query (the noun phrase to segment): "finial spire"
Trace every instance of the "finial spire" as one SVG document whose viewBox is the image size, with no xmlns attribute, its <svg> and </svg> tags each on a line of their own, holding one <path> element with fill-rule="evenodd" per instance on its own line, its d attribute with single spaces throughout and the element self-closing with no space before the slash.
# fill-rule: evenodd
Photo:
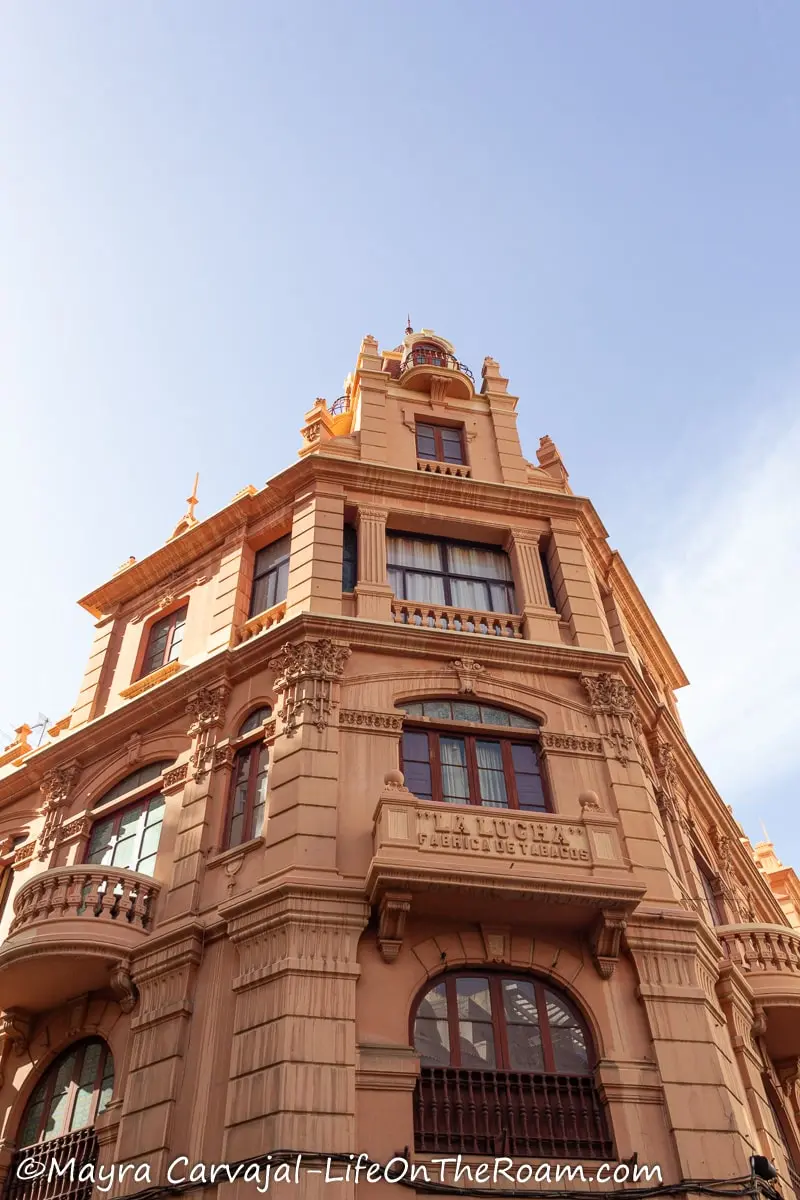
<svg viewBox="0 0 800 1200">
<path fill-rule="evenodd" d="M 187 512 L 178 524 L 168 540 L 171 540 L 190 529 L 197 523 L 197 519 L 194 514 L 194 510 L 198 503 L 197 491 L 199 480 L 199 472 L 196 472 L 191 494 L 186 500 L 188 507 Z"/>
<path fill-rule="evenodd" d="M 407 324 L 405 332 L 408 336 L 414 332 L 411 322 L 410 313 L 407 316 Z"/>
<path fill-rule="evenodd" d="M 761 828 L 765 842 L 769 843 L 770 839 L 764 822 L 760 821 Z"/>
</svg>

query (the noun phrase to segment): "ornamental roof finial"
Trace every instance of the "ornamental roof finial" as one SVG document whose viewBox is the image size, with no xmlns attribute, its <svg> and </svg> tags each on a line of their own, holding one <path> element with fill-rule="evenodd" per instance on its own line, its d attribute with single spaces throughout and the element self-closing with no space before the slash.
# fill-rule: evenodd
<svg viewBox="0 0 800 1200">
<path fill-rule="evenodd" d="M 177 526 L 168 540 L 169 541 L 184 533 L 198 523 L 194 514 L 194 510 L 198 503 L 197 491 L 199 480 L 199 472 L 196 472 L 191 495 L 187 499 L 188 510 Z"/>
<path fill-rule="evenodd" d="M 411 322 L 410 313 L 407 316 L 407 325 L 405 331 L 406 335 L 411 335 L 414 331 Z"/>
</svg>

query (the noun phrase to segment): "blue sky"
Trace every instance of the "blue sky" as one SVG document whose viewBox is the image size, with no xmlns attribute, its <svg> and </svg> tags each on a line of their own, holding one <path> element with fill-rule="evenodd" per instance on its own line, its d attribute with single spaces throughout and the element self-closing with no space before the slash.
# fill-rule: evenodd
<svg viewBox="0 0 800 1200">
<path fill-rule="evenodd" d="M 693 682 L 680 698 L 690 738 L 714 781 L 753 836 L 763 819 L 783 858 L 800 866 L 800 835 L 792 807 L 800 782 L 799 546 L 800 328 L 800 84 L 796 67 L 800 9 L 790 0 L 706 0 L 702 3 L 443 0 L 193 3 L 6 0 L 1 17 L 0 195 L 0 493 L 6 569 L 0 602 L 0 729 L 66 713 L 75 700 L 93 628 L 75 602 L 132 554 L 140 558 L 162 543 L 182 514 L 195 470 L 200 470 L 201 517 L 282 468 L 296 453 L 303 414 L 317 395 L 336 398 L 365 332 L 397 345 L 406 319 L 442 332 L 476 373 L 487 353 L 498 359 L 520 401 L 520 430 L 530 458 L 542 433 L 554 437 L 577 491 L 591 497 Z"/>
</svg>

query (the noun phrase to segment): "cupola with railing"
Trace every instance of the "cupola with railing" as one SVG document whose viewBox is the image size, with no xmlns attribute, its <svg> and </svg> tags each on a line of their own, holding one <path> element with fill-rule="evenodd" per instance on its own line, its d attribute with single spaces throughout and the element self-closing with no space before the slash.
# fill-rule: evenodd
<svg viewBox="0 0 800 1200">
<path fill-rule="evenodd" d="M 453 345 L 430 330 L 424 329 L 414 333 L 409 324 L 401 349 L 398 377 L 401 386 L 410 390 L 429 392 L 442 398 L 446 396 L 468 400 L 475 394 L 474 378 L 470 369 L 456 358 Z"/>
</svg>

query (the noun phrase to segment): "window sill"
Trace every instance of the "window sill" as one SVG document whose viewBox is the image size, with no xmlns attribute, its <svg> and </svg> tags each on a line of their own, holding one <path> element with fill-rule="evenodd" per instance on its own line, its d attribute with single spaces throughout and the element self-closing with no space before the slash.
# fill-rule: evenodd
<svg viewBox="0 0 800 1200">
<path fill-rule="evenodd" d="M 286 601 L 282 602 L 252 617 L 246 622 L 235 629 L 232 641 L 235 646 L 240 644 L 265 631 L 284 619 L 286 612 Z"/>
<path fill-rule="evenodd" d="M 206 866 L 209 870 L 226 864 L 239 857 L 247 855 L 263 845 L 265 840 L 263 836 L 259 836 L 233 847 L 228 848 L 213 855 L 208 859 Z"/>
<path fill-rule="evenodd" d="M 182 664 L 177 660 L 175 660 L 136 681 L 118 694 L 124 699 L 133 698 L 172 677 L 182 669 Z"/>
<path fill-rule="evenodd" d="M 449 463 L 417 458 L 417 470 L 438 475 L 445 475 L 466 478 L 471 478 L 471 468 L 465 464 Z"/>
</svg>

